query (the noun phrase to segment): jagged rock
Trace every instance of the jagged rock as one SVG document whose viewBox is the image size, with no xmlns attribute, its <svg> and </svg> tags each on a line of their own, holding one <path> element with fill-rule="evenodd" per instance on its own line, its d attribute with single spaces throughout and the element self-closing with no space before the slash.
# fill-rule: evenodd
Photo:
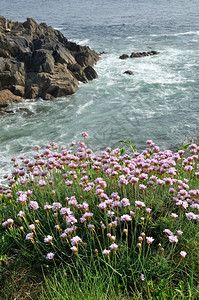
<svg viewBox="0 0 199 300">
<path fill-rule="evenodd" d="M 129 70 L 126 71 L 122 74 L 134 75 L 135 73 L 133 71 Z"/>
<path fill-rule="evenodd" d="M 34 19 L 28 18 L 24 23 L 14 22 L 6 19 L 0 15 L 0 92 L 4 91 L 1 96 L 6 94 L 5 101 L 13 100 L 15 96 L 20 98 L 36 98 L 51 99 L 72 94 L 77 90 L 80 81 L 85 82 L 97 78 L 97 74 L 92 67 L 99 60 L 99 54 L 86 46 L 81 46 L 67 40 L 62 33 L 45 23 L 37 24 Z"/>
<path fill-rule="evenodd" d="M 91 66 L 87 66 L 84 70 L 84 72 L 86 76 L 87 79 L 90 80 L 96 79 L 98 76 L 96 72 Z"/>
<path fill-rule="evenodd" d="M 119 57 L 119 58 L 124 60 L 125 59 L 129 58 L 129 55 L 125 54 L 124 54 Z"/>
<path fill-rule="evenodd" d="M 4 108 L 8 106 L 10 104 L 15 103 L 19 103 L 23 101 L 23 98 L 15 95 L 9 90 L 7 89 L 3 90 L 0 90 L 0 108 Z"/>
<path fill-rule="evenodd" d="M 142 57 L 156 55 L 160 53 L 161 52 L 155 51 L 150 51 L 148 52 L 132 52 L 130 56 L 130 58 Z"/>
</svg>

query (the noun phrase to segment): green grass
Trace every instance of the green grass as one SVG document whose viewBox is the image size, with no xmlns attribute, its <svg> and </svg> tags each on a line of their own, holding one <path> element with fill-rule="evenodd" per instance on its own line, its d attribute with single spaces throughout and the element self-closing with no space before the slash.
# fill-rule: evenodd
<svg viewBox="0 0 199 300">
<path fill-rule="evenodd" d="M 54 143 L 48 149 L 38 153 L 32 161 L 23 160 L 21 164 L 25 174 L 19 174 L 17 161 L 13 160 L 15 171 L 9 187 L 2 187 L 0 193 L 0 269 L 1 291 L 0 298 L 5 299 L 143 299 L 199 299 L 199 220 L 198 216 L 199 182 L 197 173 L 199 169 L 198 155 L 199 149 L 191 145 L 185 155 L 179 151 L 174 152 L 168 151 L 160 152 L 151 145 L 141 153 L 137 154 L 134 145 L 132 157 L 126 154 L 124 149 L 108 150 L 91 158 L 90 151 L 86 152 L 86 146 L 82 141 L 74 152 L 63 149 L 59 151 Z M 164 230 L 171 230 L 177 242 L 171 243 Z M 72 243 L 74 237 L 79 237 L 81 241 Z M 121 221 L 125 215 L 129 216 L 129 221 Z M 192 213 L 193 219 L 188 220 L 187 213 Z M 147 243 L 149 236 L 154 239 L 151 244 Z M 182 258 L 181 251 L 186 251 L 186 256 Z M 45 204 L 52 205 L 48 209 L 44 209 Z M 62 208 L 70 208 L 70 211 L 64 212 Z M 55 208 L 55 203 L 60 204 L 61 208 Z M 44 239 L 50 235 L 49 243 Z M 172 184 L 166 184 L 168 177 Z M 86 212 L 94 215 L 86 216 Z M 27 239 L 29 233 L 33 236 Z M 171 217 L 175 213 L 178 217 Z M 104 250 L 111 251 L 105 254 Z M 136 179 L 137 183 L 131 183 Z M 73 218 L 71 222 L 70 212 Z"/>
</svg>

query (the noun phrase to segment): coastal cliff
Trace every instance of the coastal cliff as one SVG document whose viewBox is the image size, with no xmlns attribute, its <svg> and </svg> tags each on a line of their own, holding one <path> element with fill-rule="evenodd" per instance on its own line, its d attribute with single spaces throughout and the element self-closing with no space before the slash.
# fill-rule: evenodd
<svg viewBox="0 0 199 300">
<path fill-rule="evenodd" d="M 93 79 L 97 78 L 97 72 L 92 68 L 99 58 L 99 54 L 86 46 L 81 46 L 67 40 L 62 33 L 45 23 L 37 24 L 34 19 L 28 18 L 24 23 L 9 21 L 0 15 L 0 108 L 6 107 L 10 103 L 22 101 L 24 98 L 33 99 L 40 97 L 47 100 L 72 94 L 78 89 L 79 81 L 85 83 Z"/>
</svg>

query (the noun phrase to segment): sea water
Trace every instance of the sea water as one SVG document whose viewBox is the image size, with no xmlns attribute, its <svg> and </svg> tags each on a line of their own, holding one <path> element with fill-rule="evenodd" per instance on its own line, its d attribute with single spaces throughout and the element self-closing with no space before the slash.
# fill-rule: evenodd
<svg viewBox="0 0 199 300">
<path fill-rule="evenodd" d="M 88 144 L 96 153 L 108 146 L 113 147 L 122 146 L 121 140 L 131 140 L 138 149 L 144 148 L 146 139 L 151 139 L 163 149 L 174 147 L 178 147 L 181 143 L 197 136 L 199 121 L 199 11 L 198 0 L 122 0 L 33 0 L 0 0 L 0 14 L 9 19 L 22 22 L 28 17 L 34 18 L 38 23 L 45 22 L 62 32 L 68 39 L 81 45 L 86 45 L 99 52 L 105 52 L 95 67 L 99 78 L 86 84 L 81 83 L 77 92 L 73 95 L 52 101 L 35 101 L 29 100 L 12 108 L 14 110 L 23 109 L 13 115 L 0 116 L 0 180 L 4 174 L 9 173 L 11 167 L 10 160 L 12 156 L 21 156 L 32 157 L 34 152 L 34 145 L 38 144 L 43 147 L 52 141 L 60 145 L 68 145 L 71 141 L 78 142 L 82 131 L 86 131 L 89 135 Z M 151 50 L 159 51 L 160 55 L 123 60 L 119 60 L 119 56 L 126 53 L 147 51 Z M 123 74 L 127 69 L 135 72 L 132 76 Z"/>
</svg>

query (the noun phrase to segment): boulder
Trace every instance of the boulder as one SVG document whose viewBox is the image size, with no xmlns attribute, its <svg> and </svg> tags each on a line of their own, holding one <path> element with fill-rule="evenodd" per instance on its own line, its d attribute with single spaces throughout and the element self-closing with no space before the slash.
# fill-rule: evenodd
<svg viewBox="0 0 199 300">
<path fill-rule="evenodd" d="M 129 55 L 128 54 L 124 54 L 119 57 L 119 58 L 124 60 L 125 59 L 129 58 Z"/>
<path fill-rule="evenodd" d="M 92 80 L 98 78 L 98 76 L 96 72 L 91 66 L 87 66 L 84 70 L 84 72 L 86 76 L 86 77 L 88 80 Z"/>
<path fill-rule="evenodd" d="M 22 98 L 29 98 L 29 99 L 42 97 L 44 99 L 52 99 L 72 94 L 78 89 L 79 81 L 86 82 L 97 78 L 97 74 L 93 67 L 95 63 L 99 60 L 100 55 L 86 46 L 81 46 L 67 40 L 62 33 L 45 23 L 37 24 L 34 19 L 29 18 L 23 23 L 10 21 L 0 15 L 0 90 L 1 94 L 0 99 L 4 96 L 4 103 L 13 103 L 13 101 L 22 101 Z"/>
</svg>

